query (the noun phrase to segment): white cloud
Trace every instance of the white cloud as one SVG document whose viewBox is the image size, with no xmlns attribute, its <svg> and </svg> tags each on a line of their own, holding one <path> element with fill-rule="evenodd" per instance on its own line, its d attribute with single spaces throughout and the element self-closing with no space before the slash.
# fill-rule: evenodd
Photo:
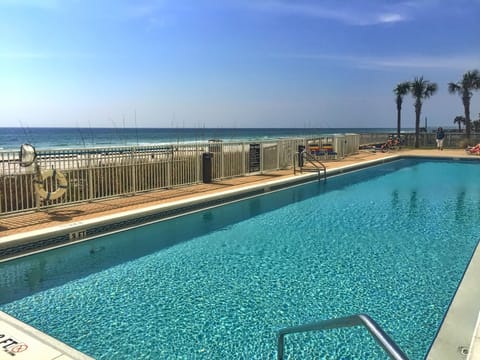
<svg viewBox="0 0 480 360">
<path fill-rule="evenodd" d="M 380 14 L 378 18 L 379 22 L 384 23 L 391 23 L 405 21 L 406 19 L 407 18 L 400 14 Z"/>
<path fill-rule="evenodd" d="M 407 56 L 376 58 L 360 58 L 359 63 L 367 67 L 388 68 L 406 68 L 429 69 L 443 69 L 462 70 L 477 67 L 480 62 L 480 54 L 475 55 L 470 55 L 454 56 L 450 55 L 440 56 Z"/>
<path fill-rule="evenodd" d="M 358 25 L 362 26 L 379 24 L 384 23 L 393 23 L 407 21 L 410 17 L 407 12 L 408 6 L 403 3 L 393 4 L 386 6 L 382 4 L 371 1 L 353 2 L 349 4 L 341 3 L 337 1 L 320 1 L 312 2 L 306 1 L 288 2 L 284 0 L 267 0 L 255 2 L 252 6 L 255 10 L 284 15 L 292 15 L 333 20 L 345 23 L 349 25 Z"/>
<path fill-rule="evenodd" d="M 469 54 L 453 56 L 451 55 L 444 55 L 432 56 L 434 55 L 420 56 L 416 55 L 375 57 L 354 55 L 318 54 L 273 54 L 270 56 L 280 58 L 288 58 L 307 59 L 321 61 L 331 61 L 337 64 L 342 63 L 348 66 L 361 68 L 376 69 L 380 70 L 385 69 L 401 68 L 422 69 L 441 69 L 460 70 L 464 71 L 470 69 L 477 68 L 480 61 L 480 54 Z"/>
</svg>

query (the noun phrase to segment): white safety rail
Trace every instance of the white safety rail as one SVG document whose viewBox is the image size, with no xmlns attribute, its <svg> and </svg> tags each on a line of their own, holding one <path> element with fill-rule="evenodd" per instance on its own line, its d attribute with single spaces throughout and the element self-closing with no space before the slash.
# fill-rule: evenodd
<svg viewBox="0 0 480 360">
<path fill-rule="evenodd" d="M 55 200 L 43 200 L 36 196 L 34 184 L 37 179 L 34 164 L 28 167 L 20 167 L 18 151 L 0 151 L 0 215 L 4 215 L 27 210 L 39 209 L 58 205 L 95 200 L 207 182 L 265 172 L 291 168 L 293 156 L 301 146 L 305 146 L 313 140 L 309 138 L 286 138 L 277 140 L 242 142 L 224 142 L 216 139 L 205 143 L 181 143 L 165 145 L 149 146 L 66 149 L 37 150 L 37 164 L 41 170 L 55 169 L 64 175 L 68 184 L 64 195 Z M 336 150 L 341 157 L 358 151 L 359 135 L 341 135 L 342 139 Z M 44 181 L 42 185 L 47 192 L 54 192 L 58 185 L 52 176 Z M 327 141 L 317 137 L 314 141 Z M 328 140 L 332 141 L 336 138 L 330 136 Z"/>
<path fill-rule="evenodd" d="M 468 145 L 473 146 L 480 143 L 480 133 L 472 133 L 468 140 L 464 132 L 457 132 L 445 131 L 444 148 L 464 148 Z M 396 135 L 396 132 L 390 132 L 388 133 L 368 133 L 357 135 L 355 136 L 359 136 L 360 145 L 375 144 L 384 144 L 390 135 Z M 436 129 L 430 129 L 429 132 L 421 131 L 419 134 L 419 148 L 436 148 Z M 404 147 L 414 147 L 415 143 L 415 133 L 401 133 L 402 142 Z"/>
</svg>

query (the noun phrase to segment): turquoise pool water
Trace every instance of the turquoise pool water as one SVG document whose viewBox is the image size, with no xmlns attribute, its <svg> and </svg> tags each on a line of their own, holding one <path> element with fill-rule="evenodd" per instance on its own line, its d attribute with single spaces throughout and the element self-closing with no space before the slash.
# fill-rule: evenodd
<svg viewBox="0 0 480 360">
<path fill-rule="evenodd" d="M 372 316 L 412 359 L 424 358 L 433 340 L 479 238 L 480 190 L 478 183 L 479 164 L 471 162 L 423 161 L 402 160 L 328 179 L 326 184 L 317 182 L 111 235 L 77 245 L 0 264 L 0 309 L 99 359 L 276 359 L 276 331 L 283 327 L 362 312 Z M 286 356 L 290 359 L 362 359 L 387 357 L 362 328 L 286 336 Z"/>
</svg>

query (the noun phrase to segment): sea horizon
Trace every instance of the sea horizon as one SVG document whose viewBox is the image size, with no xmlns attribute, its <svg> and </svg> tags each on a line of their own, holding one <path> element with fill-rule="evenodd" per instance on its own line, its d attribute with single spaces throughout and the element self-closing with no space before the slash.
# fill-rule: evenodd
<svg viewBox="0 0 480 360">
<path fill-rule="evenodd" d="M 172 143 L 181 143 L 204 142 L 211 140 L 235 141 L 270 140 L 290 137 L 323 136 L 348 133 L 396 133 L 396 128 L 358 128 L 354 127 L 348 128 L 284 128 L 263 127 L 227 128 L 168 128 L 94 127 L 0 127 L 0 150 L 18 150 L 21 145 L 26 143 L 31 144 L 39 149 L 77 148 L 119 146 L 129 146 L 160 145 Z M 406 128 L 401 132 L 410 132 L 414 129 Z"/>
</svg>

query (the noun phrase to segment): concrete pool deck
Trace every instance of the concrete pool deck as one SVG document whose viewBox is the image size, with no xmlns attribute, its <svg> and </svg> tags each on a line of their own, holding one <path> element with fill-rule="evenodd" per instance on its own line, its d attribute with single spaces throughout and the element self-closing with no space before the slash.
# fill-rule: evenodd
<svg viewBox="0 0 480 360">
<path fill-rule="evenodd" d="M 314 173 L 294 174 L 292 170 L 283 170 L 264 174 L 230 179 L 209 184 L 200 184 L 186 187 L 139 194 L 138 195 L 53 208 L 43 211 L 37 211 L 0 217 L 0 249 L 10 246 L 15 243 L 26 243 L 40 237 L 53 236 L 60 234 L 74 234 L 72 242 L 81 240 L 82 229 L 138 216 L 185 205 L 230 196 L 240 196 L 258 189 L 267 192 L 280 186 L 303 179 L 314 178 Z M 466 359 L 470 346 L 469 360 L 480 360 L 480 330 L 477 320 L 480 309 L 480 288 L 477 283 L 480 276 L 480 250 L 477 248 L 438 334 L 427 360 L 456 359 Z M 466 154 L 463 150 L 403 150 L 399 152 L 385 153 L 362 152 L 341 160 L 324 161 L 329 174 L 347 171 L 353 168 L 366 166 L 400 156 L 414 156 L 460 158 L 474 158 L 480 161 L 480 157 Z"/>
</svg>

